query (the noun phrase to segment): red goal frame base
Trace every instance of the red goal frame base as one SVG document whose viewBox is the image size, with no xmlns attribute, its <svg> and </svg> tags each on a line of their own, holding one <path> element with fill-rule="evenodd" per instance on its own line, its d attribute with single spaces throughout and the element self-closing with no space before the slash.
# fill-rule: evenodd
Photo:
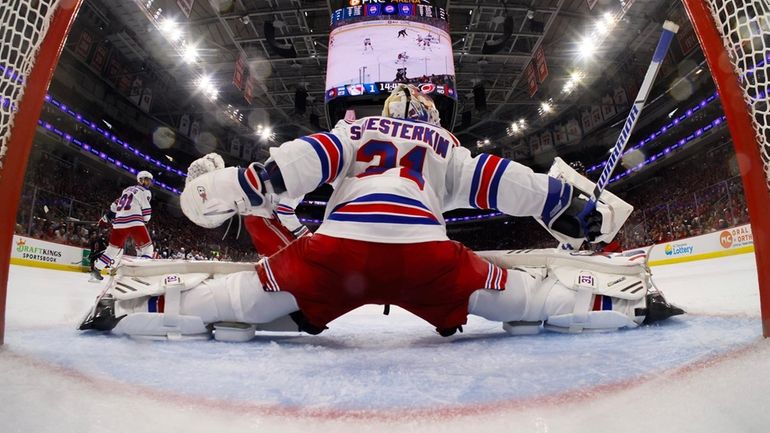
<svg viewBox="0 0 770 433">
<path fill-rule="evenodd" d="M 7 153 L 2 161 L 3 166 L 0 170 L 0 208 L 0 281 L 0 345 L 4 344 L 6 298 L 10 259 L 17 212 L 27 164 L 44 98 L 68 34 L 83 0 L 61 0 L 57 6 L 47 32 L 41 45 L 31 72 L 26 81 L 23 98 L 19 103 L 8 145 Z"/>
<path fill-rule="evenodd" d="M 732 65 L 715 22 L 705 0 L 682 0 L 694 28 L 718 91 L 733 141 L 747 202 L 752 230 L 758 276 L 763 335 L 770 338 L 770 191 L 768 187 L 768 181 L 748 106 L 743 97 L 744 93 L 739 84 L 739 80 L 733 69 L 725 70 L 722 65 Z"/>
</svg>

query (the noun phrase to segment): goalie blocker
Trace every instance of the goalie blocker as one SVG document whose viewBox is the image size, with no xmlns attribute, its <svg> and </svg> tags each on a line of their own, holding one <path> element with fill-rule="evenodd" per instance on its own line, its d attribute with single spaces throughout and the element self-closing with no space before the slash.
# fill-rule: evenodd
<svg viewBox="0 0 770 433">
<path fill-rule="evenodd" d="M 300 311 L 293 296 L 286 292 L 267 292 L 262 288 L 252 263 L 154 261 L 127 263 L 119 266 L 104 292 L 79 326 L 81 330 L 95 329 L 139 338 L 168 339 L 215 338 L 228 341 L 247 341 L 254 337 L 256 331 L 271 331 L 319 333 L 324 329 L 309 325 Z M 683 313 L 682 309 L 668 304 L 652 282 L 644 253 L 609 256 L 572 253 L 555 249 L 502 252 L 492 251 L 478 253 L 487 260 L 509 271 L 506 290 L 476 290 L 469 298 L 468 313 L 503 323 L 503 329 L 511 335 L 535 334 L 542 329 L 560 332 L 610 331 L 652 323 Z M 454 333 L 443 330 L 442 335 Z"/>
</svg>

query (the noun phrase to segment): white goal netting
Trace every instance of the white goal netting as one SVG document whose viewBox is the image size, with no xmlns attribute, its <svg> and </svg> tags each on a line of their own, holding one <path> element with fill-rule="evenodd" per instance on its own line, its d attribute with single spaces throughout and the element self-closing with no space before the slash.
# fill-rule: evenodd
<svg viewBox="0 0 770 433">
<path fill-rule="evenodd" d="M 12 127 L 31 72 L 35 62 L 37 54 L 48 30 L 55 9 L 60 0 L 0 0 L 0 168 L 2 168 L 3 160 L 8 148 Z"/>
<path fill-rule="evenodd" d="M 770 104 L 768 104 L 768 78 L 770 78 L 770 3 L 766 0 L 706 0 L 731 62 L 740 81 L 744 99 L 748 104 L 757 141 L 762 159 L 767 184 L 770 189 Z"/>
</svg>

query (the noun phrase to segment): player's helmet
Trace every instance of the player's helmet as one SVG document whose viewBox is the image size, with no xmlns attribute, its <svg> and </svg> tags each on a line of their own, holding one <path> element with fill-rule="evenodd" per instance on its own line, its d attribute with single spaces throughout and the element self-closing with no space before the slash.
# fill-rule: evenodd
<svg viewBox="0 0 770 433">
<path fill-rule="evenodd" d="M 153 177 L 151 173 L 147 171 L 140 171 L 137 175 L 136 180 L 137 178 L 137 182 L 141 184 L 142 183 L 142 179 L 149 179 L 151 182 L 153 179 Z"/>
<path fill-rule="evenodd" d="M 421 92 L 418 87 L 408 84 L 399 84 L 391 93 L 385 102 L 382 113 L 383 116 L 424 121 L 434 125 L 440 125 L 440 120 L 439 113 L 432 99 L 427 95 Z"/>
</svg>

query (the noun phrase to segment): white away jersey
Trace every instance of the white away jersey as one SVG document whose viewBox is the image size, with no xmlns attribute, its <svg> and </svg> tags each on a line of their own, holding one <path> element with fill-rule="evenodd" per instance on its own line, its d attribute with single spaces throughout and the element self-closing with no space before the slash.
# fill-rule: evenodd
<svg viewBox="0 0 770 433">
<path fill-rule="evenodd" d="M 122 228 L 138 226 L 142 226 L 151 219 L 151 207 L 150 202 L 151 198 L 151 194 L 150 190 L 140 185 L 134 185 L 124 189 L 120 197 L 111 204 L 110 209 L 115 215 L 112 222 L 113 228 Z"/>
<path fill-rule="evenodd" d="M 330 184 L 335 188 L 327 206 L 324 220 L 317 232 L 329 236 L 385 243 L 411 243 L 447 239 L 442 212 L 460 208 L 495 209 L 513 216 L 543 216 L 546 222 L 570 201 L 570 194 L 561 182 L 544 174 L 536 174 L 526 166 L 493 155 L 483 154 L 473 157 L 450 132 L 440 127 L 417 121 L 374 116 L 350 122 L 342 119 L 330 133 L 319 133 L 293 140 L 271 149 L 271 157 L 281 170 L 289 197 L 300 197 L 324 183 Z"/>
</svg>

